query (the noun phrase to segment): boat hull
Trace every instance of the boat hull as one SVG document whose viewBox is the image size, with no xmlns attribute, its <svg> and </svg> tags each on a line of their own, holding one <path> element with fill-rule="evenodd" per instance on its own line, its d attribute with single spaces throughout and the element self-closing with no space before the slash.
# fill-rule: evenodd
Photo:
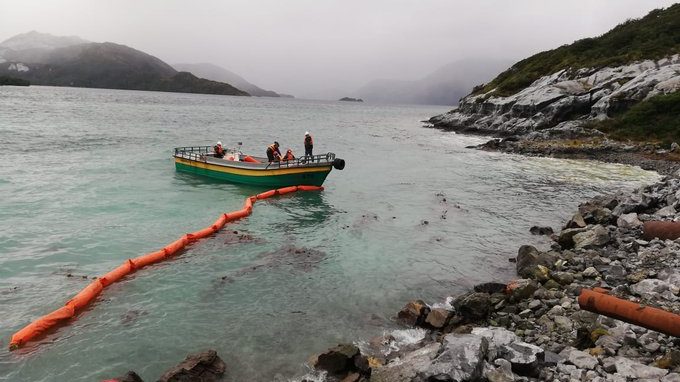
<svg viewBox="0 0 680 382">
<path fill-rule="evenodd" d="M 305 185 L 321 186 L 332 169 L 332 166 L 324 166 L 268 169 L 264 170 L 260 169 L 247 169 L 224 166 L 181 158 L 175 157 L 175 165 L 177 171 L 195 174 L 229 182 L 260 186 L 287 187 L 285 186 Z"/>
</svg>

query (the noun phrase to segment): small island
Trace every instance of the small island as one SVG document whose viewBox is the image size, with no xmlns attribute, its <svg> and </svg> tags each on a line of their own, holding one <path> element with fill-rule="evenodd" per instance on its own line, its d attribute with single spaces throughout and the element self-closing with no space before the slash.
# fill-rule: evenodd
<svg viewBox="0 0 680 382">
<path fill-rule="evenodd" d="M 0 86 L 6 85 L 15 86 L 29 86 L 30 82 L 29 81 L 17 78 L 5 76 L 0 76 Z"/>
<path fill-rule="evenodd" d="M 339 99 L 339 101 L 352 102 L 362 102 L 364 101 L 360 98 L 342 97 L 344 98 Z"/>
</svg>

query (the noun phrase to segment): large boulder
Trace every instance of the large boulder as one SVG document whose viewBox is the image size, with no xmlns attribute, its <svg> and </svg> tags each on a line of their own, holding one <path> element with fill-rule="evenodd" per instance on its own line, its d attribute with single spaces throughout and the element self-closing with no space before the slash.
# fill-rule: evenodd
<svg viewBox="0 0 680 382">
<path fill-rule="evenodd" d="M 549 269 L 553 266 L 556 259 L 555 255 L 551 253 L 539 252 L 535 247 L 528 245 L 524 245 L 519 248 L 516 263 L 517 274 L 522 277 L 525 278 L 537 279 L 543 281 L 547 280 L 549 271 Z"/>
<path fill-rule="evenodd" d="M 616 357 L 614 361 L 617 373 L 623 377 L 635 380 L 642 379 L 654 379 L 658 380 L 664 377 L 669 372 L 667 370 L 645 365 L 623 357 Z"/>
<path fill-rule="evenodd" d="M 351 344 L 340 344 L 335 347 L 329 349 L 325 352 L 318 355 L 314 361 L 312 366 L 317 369 L 326 371 L 331 374 L 339 374 L 346 373 L 355 369 L 354 361 L 356 357 L 360 356 L 359 348 Z"/>
<path fill-rule="evenodd" d="M 440 353 L 423 375 L 428 378 L 441 378 L 438 380 L 447 380 L 442 378 L 450 378 L 451 381 L 477 381 L 482 377 L 484 362 L 488 349 L 488 340 L 484 337 L 471 334 L 449 334 L 444 337 L 442 345 L 442 349 Z"/>
<path fill-rule="evenodd" d="M 453 304 L 458 314 L 468 321 L 475 321 L 483 319 L 489 315 L 491 308 L 490 296 L 486 293 L 471 292 L 461 296 L 454 300 Z"/>
<path fill-rule="evenodd" d="M 425 302 L 421 300 L 412 300 L 407 303 L 400 311 L 397 315 L 398 320 L 405 324 L 409 326 L 420 326 L 425 320 L 430 310 L 429 306 Z"/>
<path fill-rule="evenodd" d="M 580 212 L 578 212 L 565 224 L 564 228 L 567 229 L 580 228 L 584 228 L 588 225 L 587 224 L 584 219 Z"/>
<path fill-rule="evenodd" d="M 222 359 L 218 356 L 215 350 L 209 350 L 202 352 L 188 355 L 184 361 L 165 372 L 158 380 L 160 382 L 187 382 L 191 381 L 212 382 L 220 381 L 222 376 L 226 370 L 226 366 Z"/>
<path fill-rule="evenodd" d="M 571 229 L 565 229 L 561 231 L 558 237 L 557 241 L 560 246 L 564 249 L 568 249 L 573 248 L 575 243 L 573 239 L 575 235 L 586 231 L 586 228 L 575 228 Z"/>
<path fill-rule="evenodd" d="M 512 370 L 519 375 L 537 377 L 539 372 L 541 364 L 543 363 L 545 354 L 543 349 L 535 345 L 522 342 L 513 342 L 502 347 L 500 351 L 500 356 L 509 361 L 512 365 Z"/>
<path fill-rule="evenodd" d="M 518 301 L 523 300 L 529 298 L 539 289 L 540 285 L 537 281 L 529 279 L 519 279 L 515 280 L 508 284 L 508 290 L 510 293 L 510 299 L 514 301 Z"/>
<path fill-rule="evenodd" d="M 670 289 L 671 285 L 667 282 L 662 280 L 656 279 L 645 279 L 631 286 L 630 287 L 631 292 L 636 295 L 640 296 L 651 295 L 662 293 Z"/>
<path fill-rule="evenodd" d="M 633 229 L 639 228 L 644 224 L 639 219 L 637 213 L 633 212 L 634 213 L 622 214 L 617 220 L 617 226 L 622 228 Z"/>
<path fill-rule="evenodd" d="M 448 324 L 449 320 L 452 315 L 452 312 L 446 309 L 442 308 L 433 308 L 428 314 L 425 321 L 428 325 L 434 328 L 439 329 L 443 328 Z"/>
<path fill-rule="evenodd" d="M 487 358 L 490 362 L 497 358 L 502 347 L 518 341 L 520 341 L 516 334 L 504 328 L 496 327 L 477 327 L 472 330 L 471 334 L 481 336 L 487 339 L 489 343 Z"/>
<path fill-rule="evenodd" d="M 610 239 L 609 232 L 603 225 L 597 225 L 592 228 L 584 232 L 578 233 L 573 236 L 574 247 L 577 249 L 586 249 L 603 246 L 608 243 Z"/>
<path fill-rule="evenodd" d="M 372 368 L 370 382 L 411 382 L 416 380 L 417 375 L 426 372 L 434 359 L 438 354 L 441 347 L 441 343 L 435 342 L 411 352 L 405 354 L 401 357 L 381 367 Z"/>
<path fill-rule="evenodd" d="M 569 354 L 568 358 L 570 362 L 576 366 L 581 369 L 588 369 L 592 370 L 599 365 L 597 358 L 596 358 L 589 354 L 575 349 L 573 349 Z"/>
</svg>

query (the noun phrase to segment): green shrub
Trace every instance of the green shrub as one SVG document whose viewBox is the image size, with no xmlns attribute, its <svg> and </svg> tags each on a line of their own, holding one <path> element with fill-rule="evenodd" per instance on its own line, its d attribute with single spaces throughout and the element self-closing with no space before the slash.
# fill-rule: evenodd
<svg viewBox="0 0 680 382">
<path fill-rule="evenodd" d="M 613 118 L 595 123 L 590 126 L 605 132 L 615 139 L 641 141 L 657 141 L 664 144 L 669 144 L 673 142 L 680 142 L 680 91 L 666 95 L 660 95 L 638 103 L 622 114 Z"/>
<path fill-rule="evenodd" d="M 515 93 L 526 87 L 539 78 L 556 72 L 563 69 L 613 66 L 617 66 L 644 59 L 658 59 L 680 52 L 680 4 L 674 4 L 668 8 L 654 10 L 641 19 L 628 20 L 599 37 L 581 39 L 569 45 L 565 45 L 553 50 L 542 52 L 518 62 L 482 88 L 475 90 L 474 95 L 496 89 L 496 95 L 507 96 Z"/>
</svg>

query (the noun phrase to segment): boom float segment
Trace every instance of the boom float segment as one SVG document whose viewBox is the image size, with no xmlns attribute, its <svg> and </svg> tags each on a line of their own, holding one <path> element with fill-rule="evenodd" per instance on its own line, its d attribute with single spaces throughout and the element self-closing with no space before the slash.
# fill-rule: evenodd
<svg viewBox="0 0 680 382">
<path fill-rule="evenodd" d="M 9 349 L 14 350 L 37 338 L 47 331 L 71 319 L 82 309 L 96 299 L 103 289 L 135 271 L 148 265 L 162 261 L 178 253 L 188 245 L 198 240 L 206 237 L 220 230 L 226 223 L 243 218 L 251 214 L 253 205 L 257 200 L 264 199 L 277 195 L 281 195 L 297 191 L 322 191 L 324 187 L 310 186 L 292 186 L 266 192 L 246 198 L 244 206 L 241 210 L 223 214 L 210 226 L 195 232 L 184 235 L 177 240 L 169 244 L 160 250 L 127 260 L 121 265 L 95 280 L 70 300 L 62 307 L 48 314 L 37 319 L 14 334 L 11 339 Z"/>
</svg>

